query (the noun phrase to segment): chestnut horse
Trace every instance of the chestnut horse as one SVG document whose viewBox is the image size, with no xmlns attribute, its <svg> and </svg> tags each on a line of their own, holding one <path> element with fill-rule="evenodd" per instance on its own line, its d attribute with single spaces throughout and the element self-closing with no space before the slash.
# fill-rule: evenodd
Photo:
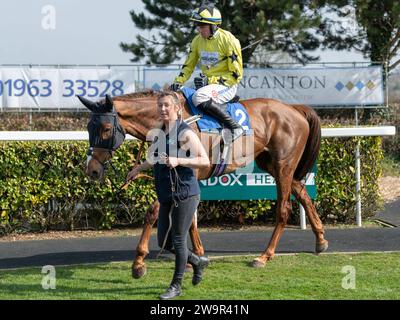
<svg viewBox="0 0 400 320">
<path fill-rule="evenodd" d="M 276 225 L 268 245 L 264 252 L 253 260 L 253 267 L 261 267 L 274 256 L 275 250 L 291 212 L 291 192 L 304 208 L 316 238 L 316 254 L 325 251 L 328 247 L 328 241 L 324 239 L 324 231 L 322 223 L 302 181 L 315 162 L 320 148 L 321 133 L 319 119 L 314 110 L 307 106 L 293 105 L 288 105 L 276 100 L 259 98 L 240 101 L 248 112 L 253 133 L 251 137 L 254 146 L 249 154 L 242 153 L 242 159 L 230 163 L 225 173 L 229 173 L 242 166 L 244 158 L 246 163 L 255 160 L 259 168 L 269 173 L 275 178 L 277 190 Z M 143 141 L 151 129 L 156 127 L 159 123 L 157 112 L 157 93 L 150 91 L 124 95 L 111 98 L 107 95 L 105 100 L 96 103 L 82 97 L 78 97 L 84 105 L 92 111 L 88 127 L 91 146 L 87 162 L 86 173 L 90 178 L 101 179 L 104 174 L 104 164 L 111 159 L 113 152 L 123 140 L 117 145 L 111 141 L 113 133 L 123 131 Z M 159 202 L 155 202 L 149 209 L 146 215 L 145 223 L 132 267 L 132 276 L 138 278 L 144 275 L 146 271 L 144 259 L 149 252 L 148 246 L 152 227 L 158 217 Z M 198 255 L 204 255 L 204 250 L 199 236 L 195 215 L 190 230 L 190 234 L 194 252 Z M 194 122 L 191 127 L 199 136 L 211 156 L 215 143 L 216 135 L 206 134 L 200 134 Z M 198 170 L 197 175 L 199 180 L 210 178 L 214 168 L 213 164 L 210 168 Z M 95 119 L 98 127 L 94 130 L 89 130 L 89 125 L 96 126 L 93 122 L 95 115 L 114 115 L 115 121 Z M 182 116 L 185 120 L 190 116 L 185 99 L 182 94 L 181 102 L 184 107 Z M 91 142 L 99 139 L 93 135 L 99 135 L 102 140 L 111 143 L 109 147 L 103 145 L 97 146 Z"/>
</svg>

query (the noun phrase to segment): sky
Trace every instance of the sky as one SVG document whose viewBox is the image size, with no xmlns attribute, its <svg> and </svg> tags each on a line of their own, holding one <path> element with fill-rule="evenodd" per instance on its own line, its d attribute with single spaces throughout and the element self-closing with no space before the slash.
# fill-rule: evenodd
<svg viewBox="0 0 400 320">
<path fill-rule="evenodd" d="M 132 43 L 139 32 L 149 32 L 137 29 L 131 19 L 129 11 L 134 10 L 138 12 L 145 10 L 141 0 L 0 0 L 0 27 L 2 31 L 2 44 L 0 48 L 0 64 L 130 64 L 131 54 L 123 52 L 119 46 L 120 42 Z M 352 61 L 365 61 L 360 54 L 346 52 L 318 51 L 322 62 Z"/>
<path fill-rule="evenodd" d="M 139 31 L 131 20 L 129 12 L 133 9 L 143 11 L 144 6 L 140 0 L 6 0 L 0 0 L 0 25 L 2 32 L 2 46 L 0 46 L 0 64 L 129 64 L 131 56 L 121 50 L 119 46 L 120 42 L 131 42 Z M 48 5 L 52 6 L 55 19 L 50 18 L 53 12 L 46 10 Z M 52 24 L 53 19 L 55 23 L 54 29 Z"/>
</svg>

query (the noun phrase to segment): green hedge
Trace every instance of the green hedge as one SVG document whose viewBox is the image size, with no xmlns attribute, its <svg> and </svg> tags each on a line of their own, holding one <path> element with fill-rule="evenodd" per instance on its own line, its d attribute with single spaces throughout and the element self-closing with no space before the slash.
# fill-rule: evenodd
<svg viewBox="0 0 400 320">
<path fill-rule="evenodd" d="M 84 169 L 88 144 L 84 142 L 59 142 L 55 143 L 47 142 L 9 142 L 1 144 L 0 167 L 0 195 L 1 229 L 2 233 L 14 230 L 39 230 L 60 229 L 95 228 L 108 228 L 120 223 L 127 224 L 142 223 L 148 204 L 155 200 L 152 184 L 144 180 L 132 184 L 126 191 L 117 196 L 109 178 L 102 182 L 90 182 L 84 173 Z M 113 163 L 116 168 L 117 174 L 110 168 L 107 176 L 118 184 L 122 184 L 128 168 L 132 166 L 132 162 L 138 149 L 137 142 L 127 142 L 116 152 Z"/>
<path fill-rule="evenodd" d="M 316 204 L 317 209 L 323 221 L 334 222 L 355 222 L 356 193 L 355 166 L 355 155 L 354 153 L 357 143 L 360 143 L 361 181 L 361 192 L 362 214 L 363 219 L 373 216 L 382 206 L 383 202 L 379 192 L 379 179 L 382 174 L 382 170 L 383 150 L 381 144 L 383 140 L 379 137 L 366 137 L 362 138 L 347 138 L 323 139 L 318 161 L 317 188 L 318 194 Z"/>
<path fill-rule="evenodd" d="M 362 216 L 363 219 L 373 216 L 378 209 L 382 208 L 382 200 L 379 194 L 379 188 L 378 181 L 382 173 L 381 163 L 383 158 L 383 152 L 380 137 L 366 137 L 362 138 L 335 138 L 323 139 L 317 164 L 317 198 L 314 202 L 321 220 L 325 223 L 354 223 L 356 214 L 355 209 L 356 205 L 355 156 L 354 152 L 358 142 L 360 143 Z M 230 218 L 239 215 L 241 219 L 275 222 L 275 201 L 259 201 L 230 201 L 202 202 L 199 209 L 199 216 L 207 220 L 212 218 L 227 221 L 226 217 Z M 288 223 L 299 224 L 299 207 L 297 203 L 293 202 L 292 214 Z"/>
<path fill-rule="evenodd" d="M 83 172 L 88 144 L 83 142 L 2 142 L 0 148 L 0 233 L 7 233 L 12 231 L 91 228 L 108 228 L 121 225 L 142 225 L 148 205 L 156 198 L 152 181 L 144 180 L 136 181 L 125 191 L 117 195 L 108 178 L 103 182 L 90 182 Z M 318 191 L 317 208 L 324 222 L 346 222 L 354 220 L 355 211 L 354 149 L 358 139 L 323 139 L 318 165 L 317 187 Z M 202 203 L 199 209 L 200 221 L 231 221 L 239 217 L 248 221 L 274 219 L 274 201 L 217 201 Z M 381 164 L 382 156 L 381 139 L 376 137 L 361 138 L 362 190 L 363 218 L 370 216 L 376 211 L 380 204 L 378 192 L 378 179 L 381 173 Z M 114 164 L 117 170 L 117 174 L 110 168 L 107 176 L 117 183 L 121 184 L 137 153 L 138 143 L 134 141 L 124 143 L 114 156 Z M 296 210 L 291 221 L 296 221 L 297 215 Z"/>
</svg>

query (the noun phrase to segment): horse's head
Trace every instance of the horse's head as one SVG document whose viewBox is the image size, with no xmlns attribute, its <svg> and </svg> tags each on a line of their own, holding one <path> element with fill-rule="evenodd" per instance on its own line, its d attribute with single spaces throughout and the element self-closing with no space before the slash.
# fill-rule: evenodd
<svg viewBox="0 0 400 320">
<path fill-rule="evenodd" d="M 87 153 L 87 159 L 85 172 L 91 179 L 102 179 L 104 175 L 107 165 L 111 159 L 114 152 L 123 142 L 125 138 L 125 132 L 118 120 L 118 115 L 114 108 L 112 99 L 106 94 L 106 99 L 101 102 L 93 102 L 78 95 L 79 100 L 91 111 L 90 119 L 87 127 L 89 135 L 89 140 L 90 146 Z"/>
</svg>

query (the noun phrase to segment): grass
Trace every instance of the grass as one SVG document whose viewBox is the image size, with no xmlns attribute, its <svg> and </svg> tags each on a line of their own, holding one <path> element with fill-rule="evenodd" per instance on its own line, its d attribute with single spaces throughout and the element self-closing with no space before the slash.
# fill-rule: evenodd
<svg viewBox="0 0 400 320">
<path fill-rule="evenodd" d="M 191 286 L 191 274 L 187 272 L 183 287 L 184 295 L 178 299 L 236 300 L 299 299 L 400 299 L 400 253 L 327 254 L 318 256 L 302 253 L 304 254 L 278 256 L 268 263 L 265 268 L 257 269 L 248 266 L 254 257 L 238 257 L 214 259 L 205 273 L 205 279 L 198 287 Z M 61 267 L 56 267 L 56 290 L 43 290 L 41 284 L 43 275 L 40 268 L 30 268 L 0 271 L 0 299 L 144 299 L 149 300 L 156 299 L 168 287 L 173 271 L 173 260 L 147 260 L 148 274 L 140 280 L 130 278 L 130 263 L 126 262 L 92 265 Z M 344 289 L 341 284 L 346 274 L 341 272 L 344 266 L 353 266 L 356 272 L 355 289 Z"/>
</svg>

